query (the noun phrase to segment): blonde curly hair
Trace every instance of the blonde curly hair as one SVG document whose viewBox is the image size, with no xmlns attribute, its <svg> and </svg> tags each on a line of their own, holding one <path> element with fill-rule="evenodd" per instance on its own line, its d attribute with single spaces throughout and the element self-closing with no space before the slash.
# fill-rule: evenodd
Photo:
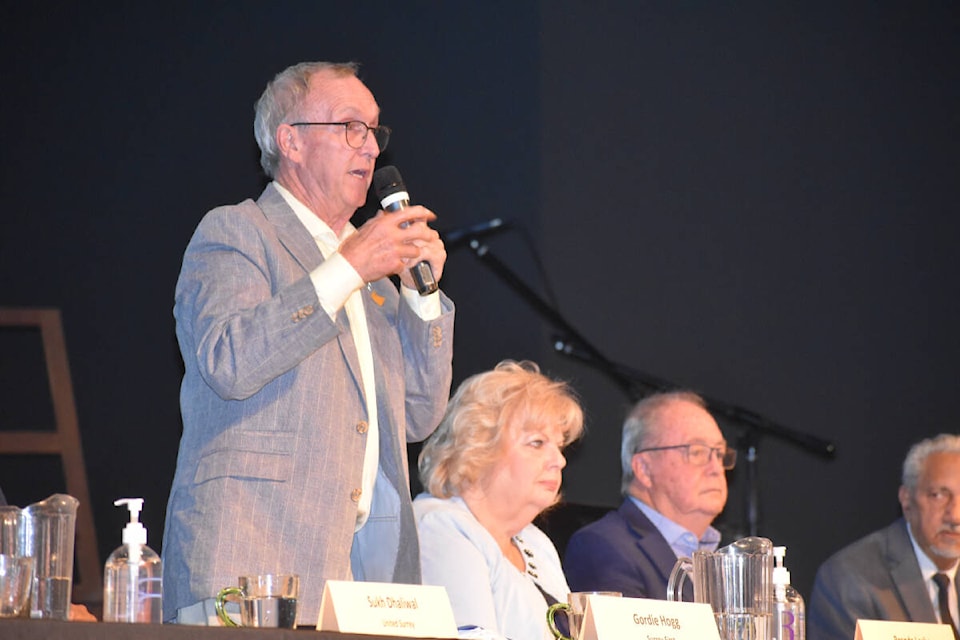
<svg viewBox="0 0 960 640">
<path fill-rule="evenodd" d="M 544 424 L 558 425 L 564 435 L 564 446 L 582 436 L 583 429 L 583 411 L 572 389 L 564 382 L 553 380 L 541 373 L 537 364 L 529 361 L 504 360 L 492 370 L 469 377 L 457 389 L 438 428 L 425 444 L 419 457 L 418 464 L 422 485 L 434 496 L 444 498 L 460 495 L 465 488 L 478 482 L 493 465 L 502 452 L 502 442 L 509 437 Z"/>
</svg>

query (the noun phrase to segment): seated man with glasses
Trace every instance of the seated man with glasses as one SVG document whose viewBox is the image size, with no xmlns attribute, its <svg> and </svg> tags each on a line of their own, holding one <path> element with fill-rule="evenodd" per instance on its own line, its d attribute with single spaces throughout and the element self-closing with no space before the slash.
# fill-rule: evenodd
<svg viewBox="0 0 960 640">
<path fill-rule="evenodd" d="M 909 450 L 903 464 L 898 496 L 903 517 L 845 546 L 828 559 L 818 569 L 806 613 L 807 636 L 812 640 L 848 640 L 856 635 L 858 619 L 948 624 L 954 637 L 960 640 L 958 626 L 957 585 L 960 554 L 960 435 L 945 433 L 916 442 Z"/>
<path fill-rule="evenodd" d="M 574 533 L 566 549 L 563 564 L 568 583 L 573 591 L 617 591 L 628 597 L 667 599 L 667 580 L 679 556 L 690 557 L 697 549 L 716 550 L 721 535 L 711 524 L 724 508 L 727 497 L 726 470 L 733 469 L 737 450 L 729 448 L 716 422 L 706 409 L 704 400 L 692 392 L 676 391 L 648 396 L 634 407 L 624 424 L 621 448 L 623 502 L 619 508 Z"/>
</svg>

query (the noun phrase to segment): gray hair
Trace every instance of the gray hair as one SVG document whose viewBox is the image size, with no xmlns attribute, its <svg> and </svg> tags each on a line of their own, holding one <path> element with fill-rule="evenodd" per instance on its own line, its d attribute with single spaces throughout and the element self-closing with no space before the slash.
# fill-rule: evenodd
<svg viewBox="0 0 960 640">
<path fill-rule="evenodd" d="M 280 155 L 275 136 L 277 128 L 289 116 L 300 108 L 309 90 L 309 80 L 315 74 L 322 71 L 329 71 L 338 76 L 358 76 L 359 64 L 354 62 L 338 63 L 322 62 L 302 62 L 289 67 L 277 74 L 267 86 L 255 105 L 254 135 L 261 152 L 260 163 L 264 171 L 270 178 L 274 177 L 279 164 Z"/>
<path fill-rule="evenodd" d="M 653 394 L 641 400 L 633 407 L 623 425 L 621 449 L 621 461 L 622 471 L 621 494 L 626 496 L 635 477 L 632 468 L 632 458 L 640 449 L 657 444 L 656 440 L 661 434 L 663 425 L 658 423 L 658 416 L 666 406 L 676 402 L 688 402 L 706 409 L 706 403 L 702 397 L 692 391 L 678 390 Z"/>
<path fill-rule="evenodd" d="M 916 488 L 928 457 L 933 454 L 940 453 L 953 453 L 960 454 L 960 435 L 946 433 L 922 440 L 913 445 L 908 452 L 904 461 L 901 481 L 902 485 L 912 491 Z"/>
</svg>

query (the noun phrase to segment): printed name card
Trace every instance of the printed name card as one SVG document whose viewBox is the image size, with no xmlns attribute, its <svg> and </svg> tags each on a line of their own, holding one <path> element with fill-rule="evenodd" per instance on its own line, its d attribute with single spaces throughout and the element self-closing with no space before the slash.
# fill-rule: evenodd
<svg viewBox="0 0 960 640">
<path fill-rule="evenodd" d="M 439 638 L 458 638 L 457 628 L 446 591 L 443 587 L 369 582 L 327 581 L 324 588 L 317 630 L 373 635 Z"/>
<path fill-rule="evenodd" d="M 659 600 L 596 595 L 590 597 L 584 619 L 582 640 L 615 640 L 623 638 L 636 638 L 646 640 L 721 640 L 711 607 L 707 604 L 663 601 Z"/>
<path fill-rule="evenodd" d="M 870 620 L 858 620 L 855 635 L 855 640 L 954 640 L 954 635 L 949 625 L 943 624 Z"/>
</svg>

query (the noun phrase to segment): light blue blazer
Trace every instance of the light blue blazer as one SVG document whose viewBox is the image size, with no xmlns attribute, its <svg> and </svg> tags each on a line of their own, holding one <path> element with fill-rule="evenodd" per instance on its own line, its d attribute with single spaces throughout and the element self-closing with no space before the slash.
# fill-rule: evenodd
<svg viewBox="0 0 960 640">
<path fill-rule="evenodd" d="M 214 209 L 203 218 L 187 248 L 177 286 L 174 313 L 185 372 L 180 392 L 183 430 L 169 502 L 163 541 L 165 621 L 174 618 L 178 609 L 211 597 L 242 575 L 271 572 L 294 572 L 300 575 L 299 624 L 315 624 L 325 580 L 357 578 L 377 581 L 420 582 L 420 563 L 409 490 L 406 442 L 422 440 L 433 431 L 443 415 L 450 391 L 454 306 L 442 295 L 442 317 L 425 323 L 408 307 L 389 278 L 374 283 L 363 298 L 375 362 L 381 459 L 368 522 L 355 537 L 354 532 L 367 434 L 367 418 L 358 358 L 344 310 L 332 321 L 322 308 L 308 274 L 324 260 L 314 241 L 275 188 L 269 185 L 258 200 Z"/>
</svg>

